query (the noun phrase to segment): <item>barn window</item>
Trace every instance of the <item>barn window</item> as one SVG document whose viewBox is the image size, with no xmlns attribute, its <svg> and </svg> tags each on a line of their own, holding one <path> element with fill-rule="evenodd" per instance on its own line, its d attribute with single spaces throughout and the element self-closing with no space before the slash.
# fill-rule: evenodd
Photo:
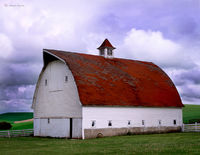
<svg viewBox="0 0 200 155">
<path fill-rule="evenodd" d="M 47 86 L 47 79 L 45 79 L 45 86 Z"/>
<path fill-rule="evenodd" d="M 68 80 L 68 76 L 65 76 L 65 82 L 69 81 Z"/>
<path fill-rule="evenodd" d="M 129 119 L 128 121 L 128 125 L 130 126 L 131 125 L 131 121 Z"/>
<path fill-rule="evenodd" d="M 110 49 L 108 49 L 108 53 L 107 54 L 111 56 L 112 56 L 112 50 Z"/>
<path fill-rule="evenodd" d="M 50 118 L 48 118 L 48 125 L 50 122 Z"/>
<path fill-rule="evenodd" d="M 112 121 L 110 119 L 108 122 L 108 126 L 112 126 Z"/>
<path fill-rule="evenodd" d="M 93 120 L 91 126 L 94 127 L 96 126 L 96 122 L 97 121 Z"/>
<path fill-rule="evenodd" d="M 173 124 L 176 125 L 176 120 L 175 121 L 174 119 Z"/>
<path fill-rule="evenodd" d="M 142 125 L 145 125 L 145 121 L 143 119 L 142 121 Z"/>
<path fill-rule="evenodd" d="M 158 121 L 159 125 L 161 125 L 161 120 Z"/>
<path fill-rule="evenodd" d="M 101 49 L 100 51 L 100 55 L 104 55 L 105 51 L 104 53 L 104 49 Z"/>
</svg>

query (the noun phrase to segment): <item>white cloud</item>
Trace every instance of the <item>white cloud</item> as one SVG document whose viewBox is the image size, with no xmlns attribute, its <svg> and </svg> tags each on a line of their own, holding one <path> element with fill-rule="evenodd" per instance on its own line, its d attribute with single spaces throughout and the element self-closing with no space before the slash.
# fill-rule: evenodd
<svg viewBox="0 0 200 155">
<path fill-rule="evenodd" d="M 166 68 L 164 69 L 165 71 L 171 78 L 175 84 L 178 91 L 182 99 L 182 102 L 185 104 L 200 104 L 200 96 L 199 92 L 200 92 L 199 74 L 200 76 L 199 67 L 195 67 L 192 69 L 179 69 L 173 68 L 175 69 L 170 68 Z"/>
<path fill-rule="evenodd" d="M 11 40 L 5 35 L 0 33 L 0 45 L 1 49 L 0 52 L 0 57 L 3 58 L 7 58 L 12 53 L 13 49 Z"/>
<path fill-rule="evenodd" d="M 122 46 L 120 46 L 120 51 L 124 52 L 120 54 L 126 55 L 125 54 L 129 56 L 134 59 L 137 59 L 145 61 L 149 61 L 153 62 L 158 65 L 164 67 L 173 67 L 188 68 L 194 65 L 189 61 L 190 60 L 186 61 L 188 58 L 186 54 L 185 49 L 179 44 L 163 37 L 162 33 L 158 31 L 153 31 L 149 30 L 147 31 L 141 30 L 137 30 L 133 28 L 130 32 L 128 32 L 126 37 L 124 38 L 124 42 Z"/>
<path fill-rule="evenodd" d="M 9 93 L 14 96 L 9 97 L 10 101 L 5 101 L 0 105 L 5 104 L 5 108 L 13 110 L 17 107 L 21 108 L 25 107 L 30 108 L 31 101 L 23 101 L 24 98 L 30 97 L 33 93 L 34 88 L 25 85 L 34 85 L 37 79 L 39 72 L 42 67 L 42 48 L 48 48 L 59 49 L 69 51 L 80 52 L 94 54 L 98 54 L 97 48 L 105 38 L 108 38 L 117 49 L 115 51 L 115 57 L 120 57 L 147 61 L 151 61 L 162 67 L 166 67 L 174 73 L 172 79 L 179 82 L 181 95 L 185 93 L 190 94 L 190 90 L 200 90 L 192 85 L 186 89 L 190 77 L 186 78 L 177 78 L 177 75 L 188 71 L 193 64 L 189 61 L 199 64 L 199 46 L 194 48 L 192 41 L 187 41 L 191 47 L 186 47 L 186 43 L 181 43 L 176 40 L 173 41 L 164 37 L 167 34 L 171 35 L 177 33 L 171 29 L 176 22 L 174 16 L 177 17 L 177 13 L 172 12 L 172 19 L 170 18 L 170 22 L 161 20 L 163 9 L 157 1 L 143 4 L 138 1 L 115 1 L 97 0 L 93 1 L 71 0 L 67 1 L 63 0 L 58 1 L 40 0 L 29 1 L 21 0 L 4 0 L 0 2 L 0 56 L 0 76 L 0 84 L 7 85 L 16 85 L 18 92 L 16 101 L 12 100 L 16 98 L 16 92 Z M 5 4 L 18 4 L 23 6 L 17 7 L 5 7 Z M 155 14 L 160 16 L 158 20 L 154 20 Z M 130 30 L 134 26 L 142 30 L 134 29 Z M 161 27 L 157 24 L 162 21 Z M 166 31 L 161 28 L 166 26 Z M 183 14 L 179 9 L 178 13 Z M 184 19 L 184 23 L 189 21 Z M 152 29 L 147 32 L 147 28 Z M 153 10 L 151 8 L 160 8 Z M 165 12 L 171 12 L 166 9 Z M 10 104 L 14 101 L 14 105 Z"/>
</svg>

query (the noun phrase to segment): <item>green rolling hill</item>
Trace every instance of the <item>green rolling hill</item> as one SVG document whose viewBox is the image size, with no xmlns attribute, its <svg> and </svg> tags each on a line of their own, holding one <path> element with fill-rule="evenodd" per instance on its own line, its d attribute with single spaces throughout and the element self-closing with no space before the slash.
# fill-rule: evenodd
<svg viewBox="0 0 200 155">
<path fill-rule="evenodd" d="M 0 122 L 4 122 L 4 121 L 8 122 L 12 124 L 12 128 L 10 129 L 14 130 L 27 129 L 32 129 L 33 127 L 33 123 L 31 120 L 30 122 L 16 123 L 15 125 L 14 121 L 20 121 L 30 119 L 34 118 L 33 117 L 33 113 L 31 112 L 10 112 L 12 113 L 8 113 L 0 114 Z"/>
<path fill-rule="evenodd" d="M 0 122 L 5 121 L 12 123 L 15 121 L 18 121 L 25 120 L 33 118 L 33 113 L 31 112 L 13 112 L 9 113 L 6 113 L 0 114 Z"/>
<path fill-rule="evenodd" d="M 183 122 L 185 123 L 189 123 L 190 120 L 194 120 L 194 123 L 196 119 L 196 121 L 200 120 L 200 105 L 184 105 L 185 107 L 183 109 Z"/>
</svg>

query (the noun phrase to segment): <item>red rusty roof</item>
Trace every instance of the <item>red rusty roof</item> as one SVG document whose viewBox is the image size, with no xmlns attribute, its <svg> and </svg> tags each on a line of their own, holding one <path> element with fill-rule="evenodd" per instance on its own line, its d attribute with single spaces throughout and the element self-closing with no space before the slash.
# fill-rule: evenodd
<svg viewBox="0 0 200 155">
<path fill-rule="evenodd" d="M 114 47 L 113 47 L 111 43 L 110 43 L 108 39 L 103 40 L 105 41 L 100 45 L 101 46 L 96 49 L 101 49 L 107 47 L 114 49 L 116 48 Z"/>
<path fill-rule="evenodd" d="M 85 106 L 135 106 L 158 107 L 183 107 L 181 100 L 176 88 L 171 80 L 163 70 L 156 65 L 152 63 L 133 60 L 123 59 L 117 58 L 109 59 L 99 56 L 84 54 L 67 52 L 47 49 L 44 50 L 44 54 L 49 53 L 64 60 L 69 67 L 74 77 L 78 90 L 81 103 Z"/>
</svg>

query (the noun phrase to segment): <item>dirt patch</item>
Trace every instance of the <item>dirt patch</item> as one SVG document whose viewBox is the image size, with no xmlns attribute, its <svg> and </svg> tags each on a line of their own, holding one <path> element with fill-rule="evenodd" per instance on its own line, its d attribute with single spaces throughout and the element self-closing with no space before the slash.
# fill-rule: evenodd
<svg viewBox="0 0 200 155">
<path fill-rule="evenodd" d="M 26 119 L 28 120 L 16 121 L 13 123 L 20 123 L 33 121 L 33 119 Z"/>
</svg>

